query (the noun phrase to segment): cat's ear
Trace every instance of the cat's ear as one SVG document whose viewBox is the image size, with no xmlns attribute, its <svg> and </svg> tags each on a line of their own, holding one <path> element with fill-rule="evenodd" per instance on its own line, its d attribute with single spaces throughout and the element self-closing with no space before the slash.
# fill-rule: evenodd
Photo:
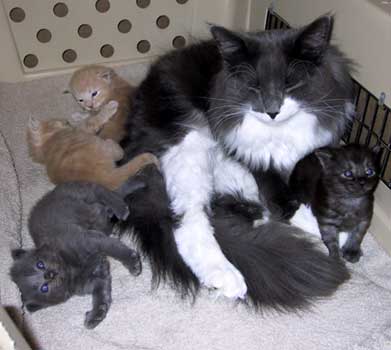
<svg viewBox="0 0 391 350">
<path fill-rule="evenodd" d="M 328 147 L 324 147 L 318 149 L 314 152 L 319 161 L 323 168 L 326 168 L 330 161 L 334 159 L 334 151 L 332 148 Z"/>
<path fill-rule="evenodd" d="M 382 166 L 381 165 L 382 156 L 384 151 L 384 149 L 380 144 L 376 144 L 371 150 L 375 157 L 376 162 L 378 167 Z"/>
<path fill-rule="evenodd" d="M 109 83 L 111 83 L 112 80 L 115 74 L 114 70 L 110 68 L 108 68 L 104 70 L 103 71 L 98 73 L 98 76 L 105 81 Z"/>
<path fill-rule="evenodd" d="M 210 28 L 211 33 L 213 37 L 216 41 L 221 53 L 224 59 L 228 59 L 235 55 L 245 52 L 247 50 L 246 45 L 243 39 L 233 32 L 226 29 L 220 26 L 215 26 L 215 25 Z"/>
<path fill-rule="evenodd" d="M 30 116 L 28 122 L 28 126 L 30 130 L 34 132 L 38 132 L 40 129 L 40 121 L 36 120 L 34 117 Z"/>
<path fill-rule="evenodd" d="M 313 22 L 305 27 L 300 31 L 295 43 L 296 55 L 303 59 L 318 62 L 322 57 L 325 51 L 329 44 L 333 27 L 334 20 L 332 15 L 326 15 L 317 19 Z"/>
<path fill-rule="evenodd" d="M 15 249 L 11 250 L 11 255 L 13 259 L 13 260 L 17 260 L 23 257 L 27 252 L 26 250 L 22 249 Z"/>
</svg>

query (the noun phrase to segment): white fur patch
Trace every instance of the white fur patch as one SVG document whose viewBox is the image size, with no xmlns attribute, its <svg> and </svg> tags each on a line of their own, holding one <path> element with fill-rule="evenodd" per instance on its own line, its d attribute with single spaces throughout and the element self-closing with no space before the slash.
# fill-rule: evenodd
<svg viewBox="0 0 391 350">
<path fill-rule="evenodd" d="M 303 204 L 301 204 L 299 208 L 289 222 L 293 225 L 298 227 L 307 232 L 320 238 L 321 238 L 321 236 L 317 220 L 313 214 L 310 206 L 307 206 Z"/>
<path fill-rule="evenodd" d="M 233 159 L 226 156 L 221 148 L 222 147 L 217 147 L 215 156 L 214 177 L 215 183 L 214 188 L 217 193 L 226 194 L 231 194 L 240 193 L 244 198 L 255 202 L 259 202 L 259 194 L 258 187 L 254 178 L 248 169 L 238 162 Z"/>
<path fill-rule="evenodd" d="M 290 98 L 285 98 L 279 113 L 274 120 L 269 117 L 268 114 L 255 112 L 250 108 L 246 113 L 242 123 L 228 133 L 223 141 L 228 150 L 244 161 L 252 169 L 268 169 L 272 161 L 277 170 L 285 169 L 291 171 L 298 160 L 316 148 L 324 146 L 328 144 L 332 141 L 332 133 L 321 129 L 315 115 L 304 111 L 296 101 Z"/>
<path fill-rule="evenodd" d="M 244 298 L 247 288 L 241 273 L 226 259 L 214 237 L 214 233 L 205 210 L 209 205 L 213 191 L 214 179 L 214 164 L 217 146 L 210 133 L 209 128 L 203 128 L 190 131 L 180 143 L 170 148 L 161 158 L 162 169 L 165 177 L 167 190 L 171 200 L 172 208 L 176 214 L 183 215 L 179 228 L 174 233 L 178 250 L 185 262 L 205 286 L 219 289 L 219 293 L 231 298 Z"/>
<path fill-rule="evenodd" d="M 293 225 L 298 227 L 307 232 L 320 238 L 321 238 L 321 235 L 316 217 L 313 214 L 310 206 L 308 206 L 301 204 L 299 208 L 289 222 Z M 342 248 L 347 241 L 349 237 L 349 233 L 345 232 L 339 232 L 338 237 L 339 247 Z"/>
<path fill-rule="evenodd" d="M 343 247 L 349 238 L 349 233 L 345 232 L 340 232 L 338 237 L 339 247 L 342 248 L 343 248 Z"/>
</svg>

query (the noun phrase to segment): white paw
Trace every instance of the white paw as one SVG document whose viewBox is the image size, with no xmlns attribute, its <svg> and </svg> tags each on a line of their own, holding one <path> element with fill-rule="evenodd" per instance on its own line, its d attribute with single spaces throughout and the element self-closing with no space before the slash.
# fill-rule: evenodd
<svg viewBox="0 0 391 350">
<path fill-rule="evenodd" d="M 72 121 L 77 122 L 83 121 L 83 120 L 87 119 L 90 115 L 89 113 L 85 112 L 73 112 L 71 116 Z"/>
<path fill-rule="evenodd" d="M 223 267 L 215 267 L 203 278 L 202 282 L 207 288 L 216 288 L 216 295 L 222 295 L 229 298 L 238 299 L 244 299 L 247 292 L 247 287 L 243 277 L 235 267 L 230 264 Z"/>
<path fill-rule="evenodd" d="M 117 101 L 113 100 L 110 100 L 104 107 L 104 112 L 111 116 L 113 116 L 117 111 L 119 104 Z"/>
<path fill-rule="evenodd" d="M 264 217 L 266 218 L 254 220 L 253 223 L 253 227 L 256 228 L 269 222 L 270 221 L 269 217 Z"/>
</svg>

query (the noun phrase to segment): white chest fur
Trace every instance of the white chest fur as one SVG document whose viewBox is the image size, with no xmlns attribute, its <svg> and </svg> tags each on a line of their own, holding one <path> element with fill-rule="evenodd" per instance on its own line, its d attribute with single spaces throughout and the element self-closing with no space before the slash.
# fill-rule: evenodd
<svg viewBox="0 0 391 350">
<path fill-rule="evenodd" d="M 332 140 L 332 134 L 320 126 L 316 116 L 301 109 L 298 103 L 290 98 L 286 98 L 279 113 L 274 120 L 264 113 L 254 112 L 251 108 L 246 112 L 242 123 L 226 135 L 224 141 L 225 147 L 239 159 L 243 160 L 250 168 L 255 169 L 261 168 L 266 169 L 272 164 L 278 170 L 286 169 L 290 172 L 298 160 L 315 149 L 329 144 Z"/>
</svg>

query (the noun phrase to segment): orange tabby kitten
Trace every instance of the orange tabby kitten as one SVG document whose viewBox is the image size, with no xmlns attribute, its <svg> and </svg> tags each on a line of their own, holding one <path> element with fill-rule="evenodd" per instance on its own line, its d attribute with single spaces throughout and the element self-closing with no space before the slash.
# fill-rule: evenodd
<svg viewBox="0 0 391 350">
<path fill-rule="evenodd" d="M 56 184 L 73 181 L 86 181 L 100 184 L 111 190 L 115 190 L 131 176 L 138 172 L 143 167 L 152 163 L 158 164 L 157 158 L 149 153 L 143 153 L 120 167 L 116 167 L 115 162 L 121 160 L 124 154 L 123 149 L 114 141 L 110 139 L 105 140 L 96 135 L 105 125 L 116 112 L 117 103 L 112 101 L 101 109 L 97 115 L 84 121 L 80 127 L 75 127 L 65 120 L 56 120 L 38 121 L 30 117 L 27 136 L 30 154 L 33 160 L 46 166 L 48 176 L 52 182 Z"/>
<path fill-rule="evenodd" d="M 73 75 L 70 81 L 69 89 L 76 100 L 85 112 L 83 113 L 74 113 L 72 118 L 76 121 L 84 120 L 86 118 L 92 118 L 110 101 L 116 101 L 118 104 L 117 112 L 102 128 L 97 135 L 104 139 L 111 139 L 119 143 L 126 134 L 125 127 L 126 120 L 129 113 L 131 101 L 131 96 L 135 89 L 115 73 L 113 69 L 107 67 L 96 65 L 90 65 L 77 70 Z"/>
</svg>

